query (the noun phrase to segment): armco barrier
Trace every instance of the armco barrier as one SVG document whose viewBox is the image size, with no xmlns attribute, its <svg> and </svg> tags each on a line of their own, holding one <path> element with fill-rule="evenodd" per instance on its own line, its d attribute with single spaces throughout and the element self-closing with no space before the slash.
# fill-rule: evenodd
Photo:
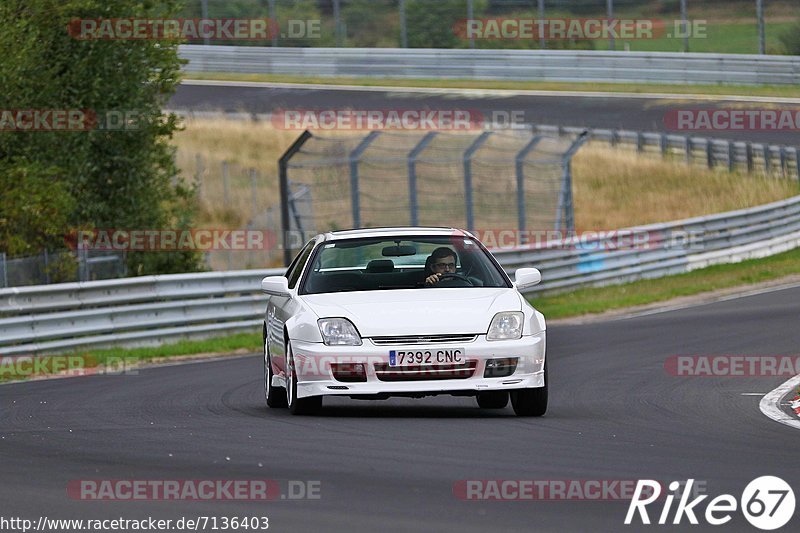
<svg viewBox="0 0 800 533">
<path fill-rule="evenodd" d="M 257 330 L 262 325 L 265 298 L 260 292 L 260 280 L 265 276 L 282 274 L 284 269 L 272 269 L 155 276 L 91 282 L 0 289 L 0 355 L 16 355 L 67 351 L 85 346 L 136 345 Z M 599 286 L 686 272 L 711 265 L 767 256 L 800 246 L 800 195 L 790 199 L 752 208 L 661 224 L 653 224 L 629 229 L 637 234 L 649 237 L 645 246 L 625 250 L 613 249 L 613 236 L 583 241 L 565 247 L 563 242 L 546 243 L 538 248 L 528 247 L 495 251 L 496 257 L 509 273 L 523 266 L 534 266 L 542 270 L 543 282 L 528 292 L 536 293 L 586 286 Z"/>
<path fill-rule="evenodd" d="M 183 68 L 187 72 L 217 72 L 354 77 L 428 78 L 628 83 L 707 84 L 757 84 L 800 85 L 800 57 L 763 55 L 552 50 L 395 49 L 387 48 L 289 48 L 183 45 L 179 49 L 180 57 L 190 62 Z"/>
<path fill-rule="evenodd" d="M 264 311 L 263 298 L 260 294 L 260 282 L 263 277 L 283 273 L 285 269 L 272 269 L 155 276 L 88 282 L 12 288 L 0 290 L 0 355 L 15 355 L 64 351 L 86 346 L 134 345 L 153 344 L 184 338 L 197 338 L 256 330 L 260 323 L 259 317 Z"/>
</svg>

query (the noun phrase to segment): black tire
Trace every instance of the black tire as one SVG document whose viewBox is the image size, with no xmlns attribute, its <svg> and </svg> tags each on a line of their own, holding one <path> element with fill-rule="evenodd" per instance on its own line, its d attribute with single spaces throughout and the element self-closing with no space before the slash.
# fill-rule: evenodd
<svg viewBox="0 0 800 533">
<path fill-rule="evenodd" d="M 549 383 L 546 362 L 545 364 L 544 374 L 545 384 L 543 387 L 522 389 L 511 391 L 510 395 L 511 401 L 515 414 L 519 416 L 538 417 L 546 413 L 548 405 L 548 385 Z"/>
<path fill-rule="evenodd" d="M 265 336 L 264 343 L 264 382 L 265 398 L 267 406 L 271 408 L 287 408 L 287 397 L 285 388 L 271 386 L 273 374 L 271 364 L 271 360 Z"/>
<path fill-rule="evenodd" d="M 314 396 L 298 399 L 297 396 L 297 377 L 294 371 L 294 364 L 291 345 L 287 340 L 286 358 L 287 362 L 287 374 L 289 377 L 289 381 L 286 398 L 289 410 L 292 415 L 304 416 L 317 414 L 321 410 L 322 404 L 322 396 Z"/>
<path fill-rule="evenodd" d="M 501 409 L 507 407 L 509 400 L 509 393 L 505 391 L 488 391 L 479 393 L 476 398 L 479 407 L 485 409 Z"/>
</svg>

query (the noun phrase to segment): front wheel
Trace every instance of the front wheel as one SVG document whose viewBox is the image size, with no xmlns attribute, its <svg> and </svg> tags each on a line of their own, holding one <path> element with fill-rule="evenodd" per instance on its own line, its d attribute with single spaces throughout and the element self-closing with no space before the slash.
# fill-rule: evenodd
<svg viewBox="0 0 800 533">
<path fill-rule="evenodd" d="M 544 378 L 546 384 L 542 387 L 515 390 L 510 392 L 512 406 L 516 415 L 521 416 L 528 416 L 539 417 L 546 413 L 548 405 L 548 377 L 546 364 L 545 362 Z"/>
<path fill-rule="evenodd" d="M 287 394 L 287 404 L 292 415 L 311 415 L 316 414 L 321 410 L 322 404 L 322 396 L 314 396 L 303 398 L 297 398 L 297 379 L 291 345 L 287 340 L 286 357 L 287 362 L 286 366 L 288 379 Z"/>
</svg>

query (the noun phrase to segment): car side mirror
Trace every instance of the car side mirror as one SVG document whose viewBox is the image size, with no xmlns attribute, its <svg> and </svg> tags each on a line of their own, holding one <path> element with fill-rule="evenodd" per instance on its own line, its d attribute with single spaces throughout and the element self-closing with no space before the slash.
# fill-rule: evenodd
<svg viewBox="0 0 800 533">
<path fill-rule="evenodd" d="M 539 270 L 535 268 L 521 268 L 516 270 L 515 275 L 515 285 L 518 290 L 523 290 L 534 286 L 540 283 L 542 278 Z"/>
<path fill-rule="evenodd" d="M 264 278 L 261 283 L 262 292 L 272 296 L 279 296 L 288 297 L 289 295 L 288 279 L 283 276 L 270 276 Z"/>
</svg>

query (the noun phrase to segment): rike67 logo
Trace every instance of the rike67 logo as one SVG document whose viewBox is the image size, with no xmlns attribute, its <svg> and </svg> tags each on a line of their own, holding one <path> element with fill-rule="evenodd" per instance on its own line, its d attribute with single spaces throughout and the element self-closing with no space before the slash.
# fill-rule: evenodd
<svg viewBox="0 0 800 533">
<path fill-rule="evenodd" d="M 676 481 L 670 483 L 669 490 L 673 494 L 667 494 L 661 511 L 656 524 L 664 525 L 668 523 L 678 525 L 685 516 L 689 523 L 695 525 L 699 523 L 697 516 L 701 515 L 708 524 L 717 526 L 728 523 L 739 506 L 749 524 L 761 530 L 775 530 L 785 525 L 792 518 L 795 508 L 795 496 L 791 487 L 783 479 L 773 476 L 762 476 L 751 481 L 744 490 L 739 501 L 732 495 L 728 494 L 719 495 L 708 502 L 702 515 L 697 508 L 708 496 L 700 495 L 691 500 L 693 479 L 687 481 L 685 490 L 679 491 L 681 484 Z M 642 524 L 651 524 L 647 506 L 657 501 L 661 496 L 661 485 L 655 480 L 639 480 L 625 518 L 625 524 L 629 525 L 636 522 L 636 515 Z M 671 523 L 669 521 L 676 494 L 680 495 Z"/>
</svg>

